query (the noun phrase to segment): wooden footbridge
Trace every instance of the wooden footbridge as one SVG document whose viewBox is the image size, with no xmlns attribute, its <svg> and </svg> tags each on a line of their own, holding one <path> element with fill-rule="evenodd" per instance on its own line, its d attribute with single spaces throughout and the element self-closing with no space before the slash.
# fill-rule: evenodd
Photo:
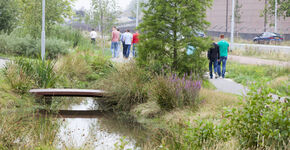
<svg viewBox="0 0 290 150">
<path fill-rule="evenodd" d="M 100 90 L 82 89 L 33 89 L 29 91 L 32 94 L 36 96 L 45 97 L 63 96 L 68 97 L 105 97 L 106 93 L 105 91 Z"/>
<path fill-rule="evenodd" d="M 96 97 L 100 98 L 105 97 L 107 92 L 101 90 L 83 89 L 32 89 L 28 92 L 36 96 L 38 101 L 41 102 L 40 98 L 44 104 L 48 104 L 50 105 L 52 101 L 52 97 Z M 50 114 L 55 117 L 68 118 L 93 118 L 100 117 L 103 112 L 99 110 L 60 110 L 51 112 L 50 110 L 38 110 L 39 113 L 45 115 Z M 56 113 L 57 115 L 54 114 Z"/>
</svg>

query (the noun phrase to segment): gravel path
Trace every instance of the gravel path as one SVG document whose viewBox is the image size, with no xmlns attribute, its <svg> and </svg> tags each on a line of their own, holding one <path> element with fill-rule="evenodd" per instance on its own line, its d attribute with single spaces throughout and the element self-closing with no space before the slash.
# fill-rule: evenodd
<svg viewBox="0 0 290 150">
<path fill-rule="evenodd" d="M 285 66 L 290 66 L 290 61 L 289 63 L 290 59 L 288 62 L 284 62 L 275 60 L 270 60 L 255 58 L 250 57 L 238 56 L 230 55 L 229 58 L 230 61 L 238 62 L 242 64 L 246 64 L 263 65 L 268 65 Z"/>
</svg>

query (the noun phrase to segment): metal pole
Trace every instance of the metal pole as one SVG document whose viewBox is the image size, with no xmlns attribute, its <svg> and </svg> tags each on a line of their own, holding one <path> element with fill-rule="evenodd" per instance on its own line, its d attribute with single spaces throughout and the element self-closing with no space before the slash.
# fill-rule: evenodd
<svg viewBox="0 0 290 150">
<path fill-rule="evenodd" d="M 264 6 L 265 4 L 264 9 L 264 32 L 268 31 L 267 30 L 267 1 L 269 0 L 265 0 L 265 2 Z"/>
<path fill-rule="evenodd" d="M 228 0 L 226 2 L 226 34 L 228 31 Z"/>
<path fill-rule="evenodd" d="M 41 55 L 43 62 L 45 59 L 45 0 L 43 0 L 42 3 L 42 27 L 41 42 Z"/>
<path fill-rule="evenodd" d="M 139 23 L 139 0 L 137 0 L 137 6 L 136 19 L 136 29 L 138 27 Z"/>
<path fill-rule="evenodd" d="M 235 0 L 232 0 L 232 14 L 231 29 L 231 46 L 234 42 L 234 33 L 235 19 Z"/>
<path fill-rule="evenodd" d="M 277 33 L 277 6 L 278 8 L 277 0 L 275 0 L 275 27 L 274 32 Z"/>
</svg>

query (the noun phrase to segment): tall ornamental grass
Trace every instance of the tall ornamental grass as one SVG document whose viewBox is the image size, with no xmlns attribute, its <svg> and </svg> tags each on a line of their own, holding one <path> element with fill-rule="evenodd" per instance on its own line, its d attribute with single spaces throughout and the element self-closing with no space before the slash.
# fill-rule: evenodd
<svg viewBox="0 0 290 150">
<path fill-rule="evenodd" d="M 188 76 L 184 74 L 183 78 L 178 77 L 176 74 L 172 74 L 167 76 L 161 75 L 157 76 L 153 81 L 152 95 L 151 96 L 157 101 L 161 108 L 167 110 L 171 110 L 177 107 L 192 106 L 197 104 L 198 102 L 198 94 L 201 88 L 201 81 L 196 81 L 192 79 L 192 76 Z"/>
<path fill-rule="evenodd" d="M 34 88 L 51 88 L 55 86 L 57 82 L 58 78 L 58 76 L 54 70 L 54 62 L 49 61 L 35 60 L 28 59 L 22 58 L 16 58 L 16 59 L 6 65 L 4 69 L 4 74 L 5 80 L 12 88 L 14 90 L 18 93 L 22 94 L 26 93 L 29 89 Z"/>
<path fill-rule="evenodd" d="M 108 100 L 106 100 L 114 109 L 119 110 L 125 111 L 129 111 L 134 105 L 143 103 L 147 101 L 148 99 L 148 95 L 146 85 L 151 80 L 152 76 L 150 73 L 145 71 L 145 70 L 138 67 L 133 63 L 132 63 L 117 67 L 117 69 L 106 76 L 106 77 L 99 86 L 108 92 L 109 96 Z"/>
</svg>

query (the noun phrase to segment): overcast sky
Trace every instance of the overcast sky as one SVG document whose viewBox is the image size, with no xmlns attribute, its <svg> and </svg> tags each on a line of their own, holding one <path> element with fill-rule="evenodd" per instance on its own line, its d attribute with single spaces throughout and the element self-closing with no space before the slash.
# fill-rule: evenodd
<svg viewBox="0 0 290 150">
<path fill-rule="evenodd" d="M 76 0 L 74 8 L 79 9 L 83 7 L 83 8 L 87 9 L 91 8 L 90 7 L 91 0 Z M 117 0 L 115 1 L 119 4 L 117 5 L 120 6 L 123 10 L 126 9 L 129 4 L 131 0 Z"/>
</svg>

